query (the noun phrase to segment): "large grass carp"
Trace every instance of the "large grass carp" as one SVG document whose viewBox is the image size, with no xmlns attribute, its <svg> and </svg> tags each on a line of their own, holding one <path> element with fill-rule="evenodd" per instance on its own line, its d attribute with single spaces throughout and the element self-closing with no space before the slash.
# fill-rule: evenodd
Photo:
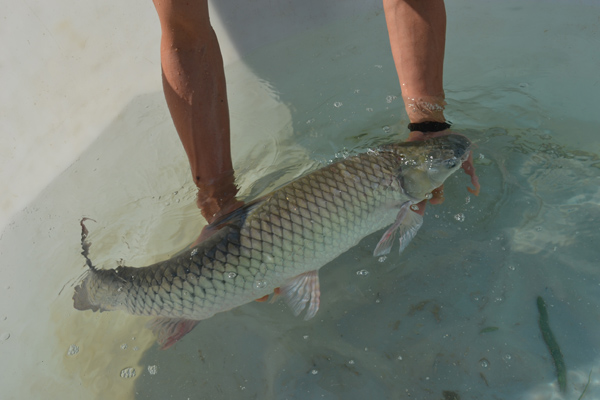
<svg viewBox="0 0 600 400">
<path fill-rule="evenodd" d="M 301 177 L 265 196 L 248 203 L 208 226 L 211 235 L 198 245 L 167 260 L 141 268 L 122 266 L 115 269 L 99 269 L 93 266 L 87 255 L 84 226 L 84 255 L 90 268 L 73 295 L 74 307 L 79 310 L 107 311 L 122 310 L 132 314 L 159 317 L 151 324 L 163 348 L 169 347 L 193 328 L 198 321 L 276 292 L 285 299 L 297 316 L 306 309 L 305 319 L 312 318 L 318 310 L 320 293 L 318 269 L 358 243 L 362 238 L 391 224 L 374 250 L 375 257 L 389 253 L 395 236 L 399 236 L 400 252 L 415 235 L 422 223 L 422 216 L 412 211 L 410 206 L 430 197 L 432 190 L 438 187 L 468 159 L 471 142 L 462 135 L 450 134 L 424 141 L 393 144 L 339 161 Z"/>
</svg>

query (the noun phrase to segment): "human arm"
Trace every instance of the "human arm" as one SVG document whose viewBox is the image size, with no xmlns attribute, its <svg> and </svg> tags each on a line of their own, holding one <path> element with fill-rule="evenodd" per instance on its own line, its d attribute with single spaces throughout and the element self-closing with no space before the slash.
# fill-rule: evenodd
<svg viewBox="0 0 600 400">
<path fill-rule="evenodd" d="M 445 96 L 443 86 L 443 67 L 445 51 L 446 25 L 446 12 L 443 0 L 383 0 L 384 9 L 392 53 L 399 80 L 406 111 L 410 122 L 410 130 L 409 141 L 425 140 L 432 137 L 448 134 L 449 125 L 444 118 Z M 463 165 L 463 169 L 470 176 L 475 189 L 470 191 L 475 194 L 479 194 L 479 185 L 472 162 L 472 155 Z M 443 203 L 443 185 L 432 192 L 432 197 L 429 201 L 433 204 Z M 416 205 L 416 213 L 424 214 L 426 200 Z"/>
<path fill-rule="evenodd" d="M 182 0 L 153 0 L 162 26 L 161 57 L 163 88 L 168 107 L 178 134 L 188 157 L 194 181 L 198 188 L 198 205 L 208 222 L 234 207 L 237 188 L 234 183 L 234 177 L 230 149 L 230 127 L 226 85 L 222 58 L 216 36 L 210 24 L 207 0 L 188 1 Z"/>
</svg>

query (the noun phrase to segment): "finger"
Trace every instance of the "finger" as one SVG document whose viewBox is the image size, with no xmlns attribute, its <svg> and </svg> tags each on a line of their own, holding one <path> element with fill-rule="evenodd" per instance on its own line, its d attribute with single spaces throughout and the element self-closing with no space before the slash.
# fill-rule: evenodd
<svg viewBox="0 0 600 400">
<path fill-rule="evenodd" d="M 463 162 L 462 167 L 466 174 L 471 177 L 471 182 L 475 189 L 468 187 L 467 186 L 467 190 L 474 195 L 478 196 L 481 188 L 475 170 L 473 163 L 473 156 L 471 151 L 467 160 Z"/>
</svg>

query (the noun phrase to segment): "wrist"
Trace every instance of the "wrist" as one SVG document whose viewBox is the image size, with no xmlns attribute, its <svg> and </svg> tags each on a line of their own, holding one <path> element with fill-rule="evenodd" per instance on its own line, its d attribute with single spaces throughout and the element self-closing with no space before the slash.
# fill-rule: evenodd
<svg viewBox="0 0 600 400">
<path fill-rule="evenodd" d="M 408 128 L 410 132 L 419 131 L 417 132 L 427 133 L 438 132 L 446 130 L 450 128 L 451 124 L 448 122 L 426 121 L 415 123 L 412 122 L 408 124 Z"/>
<path fill-rule="evenodd" d="M 409 95 L 403 96 L 406 112 L 411 123 L 418 123 L 430 121 L 443 123 L 445 122 L 444 111 L 446 103 L 445 101 L 444 94 L 436 96 L 413 96 Z"/>
</svg>

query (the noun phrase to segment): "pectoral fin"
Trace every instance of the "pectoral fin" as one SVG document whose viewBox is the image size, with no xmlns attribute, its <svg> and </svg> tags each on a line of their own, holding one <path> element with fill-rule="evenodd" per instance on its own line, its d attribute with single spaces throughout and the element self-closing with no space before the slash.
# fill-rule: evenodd
<svg viewBox="0 0 600 400">
<path fill-rule="evenodd" d="M 399 240 L 399 252 L 401 253 L 415 236 L 423 222 L 422 216 L 410 210 L 410 202 L 405 202 L 401 207 L 395 222 L 383 235 L 376 247 L 373 254 L 377 257 L 388 254 L 391 250 L 394 239 L 397 233 L 400 235 Z"/>
<path fill-rule="evenodd" d="M 157 337 L 157 341 L 160 346 L 161 350 L 166 350 L 188 333 L 197 325 L 199 321 L 186 319 L 174 318 L 158 317 L 148 323 L 148 328 L 152 330 Z"/>
<path fill-rule="evenodd" d="M 313 270 L 297 276 L 281 287 L 279 293 L 284 299 L 293 312 L 296 317 L 308 306 L 304 319 L 305 320 L 313 318 L 319 309 L 320 299 L 320 288 L 318 274 L 318 270 Z"/>
</svg>

